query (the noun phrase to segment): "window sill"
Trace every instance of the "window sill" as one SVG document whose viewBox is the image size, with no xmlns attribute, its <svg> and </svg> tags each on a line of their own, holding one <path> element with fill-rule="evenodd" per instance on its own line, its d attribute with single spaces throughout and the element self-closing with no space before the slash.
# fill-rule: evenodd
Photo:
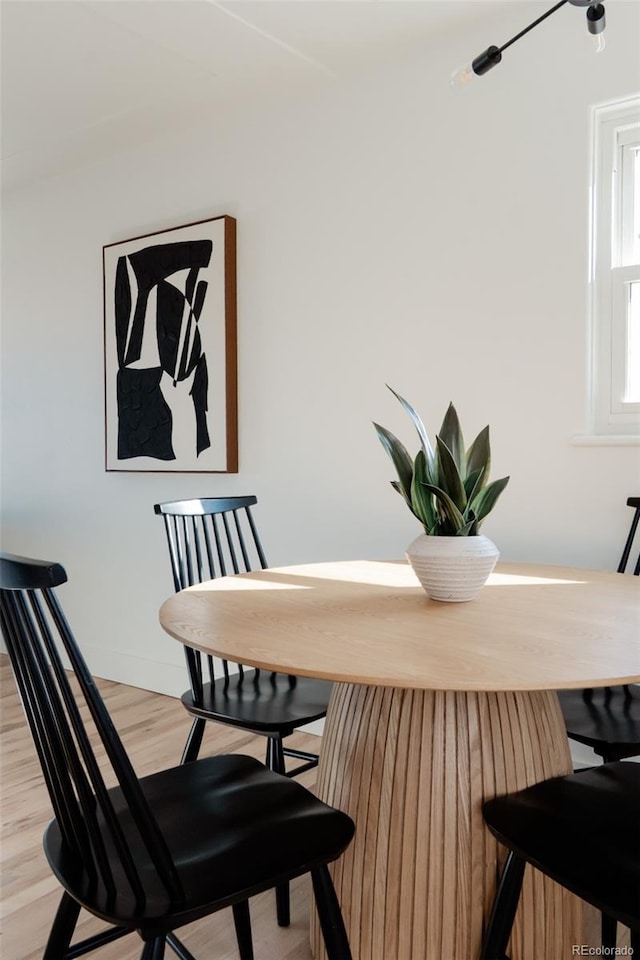
<svg viewBox="0 0 640 960">
<path fill-rule="evenodd" d="M 615 446 L 619 447 L 636 446 L 640 446 L 640 435 L 626 434 L 628 435 L 594 435 L 586 434 L 584 435 L 575 435 L 570 438 L 570 444 L 574 446 Z"/>
</svg>

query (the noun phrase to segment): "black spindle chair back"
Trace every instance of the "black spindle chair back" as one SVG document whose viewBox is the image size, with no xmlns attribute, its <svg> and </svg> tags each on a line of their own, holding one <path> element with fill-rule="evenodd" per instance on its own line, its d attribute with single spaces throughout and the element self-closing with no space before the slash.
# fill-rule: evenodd
<svg viewBox="0 0 640 960">
<path fill-rule="evenodd" d="M 617 572 L 622 573 L 628 572 L 629 562 L 634 543 L 636 538 L 640 521 L 640 497 L 631 497 L 627 499 L 627 506 L 632 507 L 634 511 L 629 532 L 623 550 Z M 640 545 L 639 543 L 637 557 L 633 570 L 633 574 L 637 576 L 640 575 Z"/>
<path fill-rule="evenodd" d="M 210 579 L 267 568 L 267 563 L 251 510 L 258 500 L 254 495 L 242 497 L 198 499 L 156 504 L 155 512 L 163 517 L 176 592 Z M 192 694 L 196 703 L 202 703 L 204 683 L 214 683 L 216 677 L 213 656 L 203 657 L 199 650 L 184 647 Z M 221 660 L 225 683 L 229 683 L 229 666 L 227 661 Z M 243 664 L 237 664 L 239 683 L 243 683 L 245 671 Z M 256 669 L 252 674 L 252 681 L 259 684 L 261 672 Z M 295 677 L 288 677 L 289 686 L 295 685 Z M 274 682 L 276 674 L 271 672 L 270 679 Z"/>
<path fill-rule="evenodd" d="M 121 814 L 117 816 L 108 788 L 118 784 L 129 810 L 129 829 L 134 832 L 154 866 L 158 883 L 165 889 L 167 904 L 180 905 L 183 895 L 174 865 L 116 730 L 74 638 L 54 590 L 68 579 L 62 566 L 54 563 L 29 561 L 28 565 L 10 554 L 0 556 L 0 621 L 11 664 L 37 751 L 64 846 L 72 861 L 83 868 L 85 887 L 108 906 L 124 896 L 142 910 L 148 893 L 130 852 L 132 835 L 123 835 Z M 75 680 L 73 685 L 63 663 L 62 652 L 68 657 Z M 98 760 L 93 743 L 101 744 L 107 759 Z"/>
</svg>

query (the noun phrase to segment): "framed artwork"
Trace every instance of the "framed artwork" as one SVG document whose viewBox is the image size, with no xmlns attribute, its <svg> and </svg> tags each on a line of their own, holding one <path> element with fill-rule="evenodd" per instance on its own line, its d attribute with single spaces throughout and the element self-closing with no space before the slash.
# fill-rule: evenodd
<svg viewBox="0 0 640 960">
<path fill-rule="evenodd" d="M 236 220 L 223 216 L 103 246 L 104 299 L 106 471 L 237 472 L 236 247 Z"/>
</svg>

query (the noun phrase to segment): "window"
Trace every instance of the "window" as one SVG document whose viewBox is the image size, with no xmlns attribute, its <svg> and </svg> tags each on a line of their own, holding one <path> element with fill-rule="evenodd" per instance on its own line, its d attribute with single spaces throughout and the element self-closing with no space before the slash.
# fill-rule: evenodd
<svg viewBox="0 0 640 960">
<path fill-rule="evenodd" d="M 593 109 L 593 178 L 591 256 L 591 313 L 592 323 L 591 412 L 592 430 L 597 435 L 640 435 L 640 96 Z"/>
</svg>

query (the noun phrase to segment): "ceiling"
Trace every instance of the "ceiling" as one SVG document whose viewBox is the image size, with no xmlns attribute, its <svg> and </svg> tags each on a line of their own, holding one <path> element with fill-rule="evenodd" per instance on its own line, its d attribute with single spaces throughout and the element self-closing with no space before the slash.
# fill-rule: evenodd
<svg viewBox="0 0 640 960">
<path fill-rule="evenodd" d="M 189 123 L 205 108 L 212 121 L 259 98 L 275 98 L 341 80 L 375 64 L 423 49 L 430 40 L 489 17 L 504 4 L 487 0 L 219 0 L 0 0 L 2 39 L 2 160 L 4 188 L 10 188 L 122 149 L 169 128 Z"/>
</svg>

